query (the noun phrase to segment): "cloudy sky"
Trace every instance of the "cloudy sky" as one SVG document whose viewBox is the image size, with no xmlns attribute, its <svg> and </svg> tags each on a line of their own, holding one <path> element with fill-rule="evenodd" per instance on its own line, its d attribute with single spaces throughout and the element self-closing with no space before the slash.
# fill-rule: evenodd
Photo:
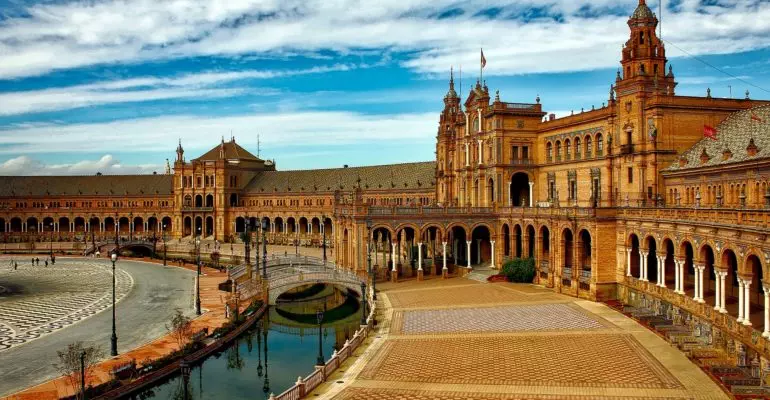
<svg viewBox="0 0 770 400">
<path fill-rule="evenodd" d="M 44 1 L 0 0 L 0 174 L 68 174 L 161 172 L 180 138 L 189 160 L 232 134 L 241 145 L 256 153 L 259 134 L 262 158 L 275 159 L 280 169 L 292 169 L 433 160 L 436 125 L 451 66 L 462 70 L 463 96 L 478 76 L 480 47 L 488 60 L 484 76 L 491 91 L 499 90 L 503 101 L 532 103 L 539 94 L 547 110 L 562 115 L 606 102 L 628 31 L 626 22 L 639 0 L 487 0 L 483 1 L 421 0 L 211 0 L 136 0 Z M 663 0 L 663 34 L 681 94 L 703 96 L 709 86 L 714 96 L 737 97 L 750 90 L 752 98 L 770 99 L 770 0 Z M 650 0 L 651 7 L 658 13 L 658 0 Z"/>
</svg>

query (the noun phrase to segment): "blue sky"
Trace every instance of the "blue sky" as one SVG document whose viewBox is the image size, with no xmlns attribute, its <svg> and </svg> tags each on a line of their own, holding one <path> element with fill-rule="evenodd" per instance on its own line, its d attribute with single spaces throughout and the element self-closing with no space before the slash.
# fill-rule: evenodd
<svg viewBox="0 0 770 400">
<path fill-rule="evenodd" d="M 483 47 L 488 62 L 483 74 L 491 91 L 499 90 L 503 101 L 532 103 L 539 94 L 546 110 L 562 116 L 606 101 L 628 31 L 626 21 L 640 0 L 584 0 L 468 1 L 432 0 L 326 1 L 266 0 L 262 1 L 142 0 L 44 1 L 0 0 L 0 174 L 69 174 L 162 172 L 180 137 L 189 160 L 233 135 L 239 143 L 256 154 L 259 134 L 262 158 L 275 159 L 280 170 L 433 160 L 437 121 L 452 65 L 459 85 L 459 67 L 463 68 L 463 98 L 478 75 L 479 47 Z M 716 97 L 742 97 L 748 88 L 753 98 L 770 100 L 770 0 L 663 0 L 663 33 L 669 58 L 679 83 L 678 94 L 703 96 L 709 86 Z M 650 5 L 657 14 L 659 0 L 651 0 Z M 717 69 L 682 53 L 695 55 Z"/>
</svg>

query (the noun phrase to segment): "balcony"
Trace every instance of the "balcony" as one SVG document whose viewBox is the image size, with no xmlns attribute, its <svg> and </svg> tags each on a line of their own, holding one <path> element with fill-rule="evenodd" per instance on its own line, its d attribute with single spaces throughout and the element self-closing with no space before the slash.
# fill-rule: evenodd
<svg viewBox="0 0 770 400">
<path fill-rule="evenodd" d="M 634 153 L 634 146 L 635 145 L 631 144 L 620 145 L 620 153 L 621 155 L 625 155 Z"/>
<path fill-rule="evenodd" d="M 200 213 L 207 212 L 213 212 L 214 207 L 199 207 L 187 206 L 183 206 L 181 210 L 183 212 L 196 212 Z"/>
<path fill-rule="evenodd" d="M 532 165 L 533 164 L 533 160 L 529 159 L 514 159 L 511 161 L 511 165 L 524 166 Z"/>
</svg>

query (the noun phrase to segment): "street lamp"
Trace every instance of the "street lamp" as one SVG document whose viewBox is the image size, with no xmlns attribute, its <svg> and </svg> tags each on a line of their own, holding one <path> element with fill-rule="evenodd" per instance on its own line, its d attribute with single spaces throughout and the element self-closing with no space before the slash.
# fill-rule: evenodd
<svg viewBox="0 0 770 400">
<path fill-rule="evenodd" d="M 266 232 L 269 226 L 268 219 L 264 218 L 262 220 L 262 230 L 263 252 L 263 262 L 262 269 L 263 273 L 262 275 L 264 279 L 267 279 L 267 273 L 266 269 L 267 261 L 267 249 Z"/>
<path fill-rule="evenodd" d="M 180 368 L 183 379 L 183 400 L 189 400 L 189 395 L 188 388 L 191 369 L 189 363 L 183 359 L 180 363 Z"/>
<path fill-rule="evenodd" d="M 367 235 L 367 263 L 369 273 L 371 280 L 372 299 L 376 301 L 376 271 L 373 267 L 371 260 L 371 245 L 370 240 L 371 236 L 372 222 L 371 218 L 367 217 L 366 221 Z"/>
<path fill-rule="evenodd" d="M 244 233 L 246 237 L 246 240 L 244 240 L 244 248 L 245 264 L 250 265 L 250 244 L 251 240 L 250 223 L 248 213 L 245 216 Z M 257 250 L 257 255 L 256 259 L 259 260 L 258 252 Z"/>
<path fill-rule="evenodd" d="M 85 350 L 83 350 L 80 355 L 80 372 L 81 378 L 80 382 L 81 386 L 81 394 L 83 399 L 87 398 L 86 397 L 85 390 L 85 362 L 86 354 L 87 354 Z"/>
<path fill-rule="evenodd" d="M 52 246 L 53 238 L 54 224 L 52 221 L 50 225 L 51 227 L 51 231 L 49 243 L 49 257 L 53 258 Z"/>
<path fill-rule="evenodd" d="M 196 250 L 197 254 L 197 264 L 196 287 L 196 298 L 195 303 L 196 315 L 201 315 L 200 292 L 200 278 L 201 272 L 200 249 L 201 242 L 200 237 L 200 227 L 198 227 L 198 234 L 195 239 Z"/>
<path fill-rule="evenodd" d="M 319 308 L 316 313 L 317 320 L 319 329 L 318 333 L 319 339 L 319 352 L 316 365 L 319 366 L 324 366 L 325 364 L 322 347 L 322 341 L 323 337 L 322 332 L 322 325 L 324 313 L 322 309 Z"/>
<path fill-rule="evenodd" d="M 323 230 L 323 239 L 322 243 L 323 255 L 323 259 L 324 265 L 325 265 L 327 261 L 326 248 L 326 235 L 325 224 L 326 216 L 322 214 L 322 219 L 321 223 L 323 227 L 322 232 Z"/>
<path fill-rule="evenodd" d="M 118 256 L 116 251 L 111 254 L 112 268 L 112 325 L 111 348 L 111 356 L 118 356 L 117 345 L 116 324 L 116 312 L 115 308 L 116 296 L 116 285 L 115 266 Z"/>
<path fill-rule="evenodd" d="M 366 284 L 363 282 L 360 283 L 361 289 L 362 309 L 361 320 L 360 325 L 366 325 L 367 315 L 367 311 L 366 290 Z"/>
</svg>

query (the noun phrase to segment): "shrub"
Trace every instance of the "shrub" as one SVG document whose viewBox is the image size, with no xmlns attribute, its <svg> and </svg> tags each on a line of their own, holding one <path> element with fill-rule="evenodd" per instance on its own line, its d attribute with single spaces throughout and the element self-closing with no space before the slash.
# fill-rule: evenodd
<svg viewBox="0 0 770 400">
<path fill-rule="evenodd" d="M 527 283 L 532 283 L 535 276 L 535 270 L 534 259 L 530 258 L 524 259 L 519 259 L 517 258 L 506 262 L 503 266 L 502 270 L 502 274 L 506 276 L 510 282 Z"/>
</svg>

